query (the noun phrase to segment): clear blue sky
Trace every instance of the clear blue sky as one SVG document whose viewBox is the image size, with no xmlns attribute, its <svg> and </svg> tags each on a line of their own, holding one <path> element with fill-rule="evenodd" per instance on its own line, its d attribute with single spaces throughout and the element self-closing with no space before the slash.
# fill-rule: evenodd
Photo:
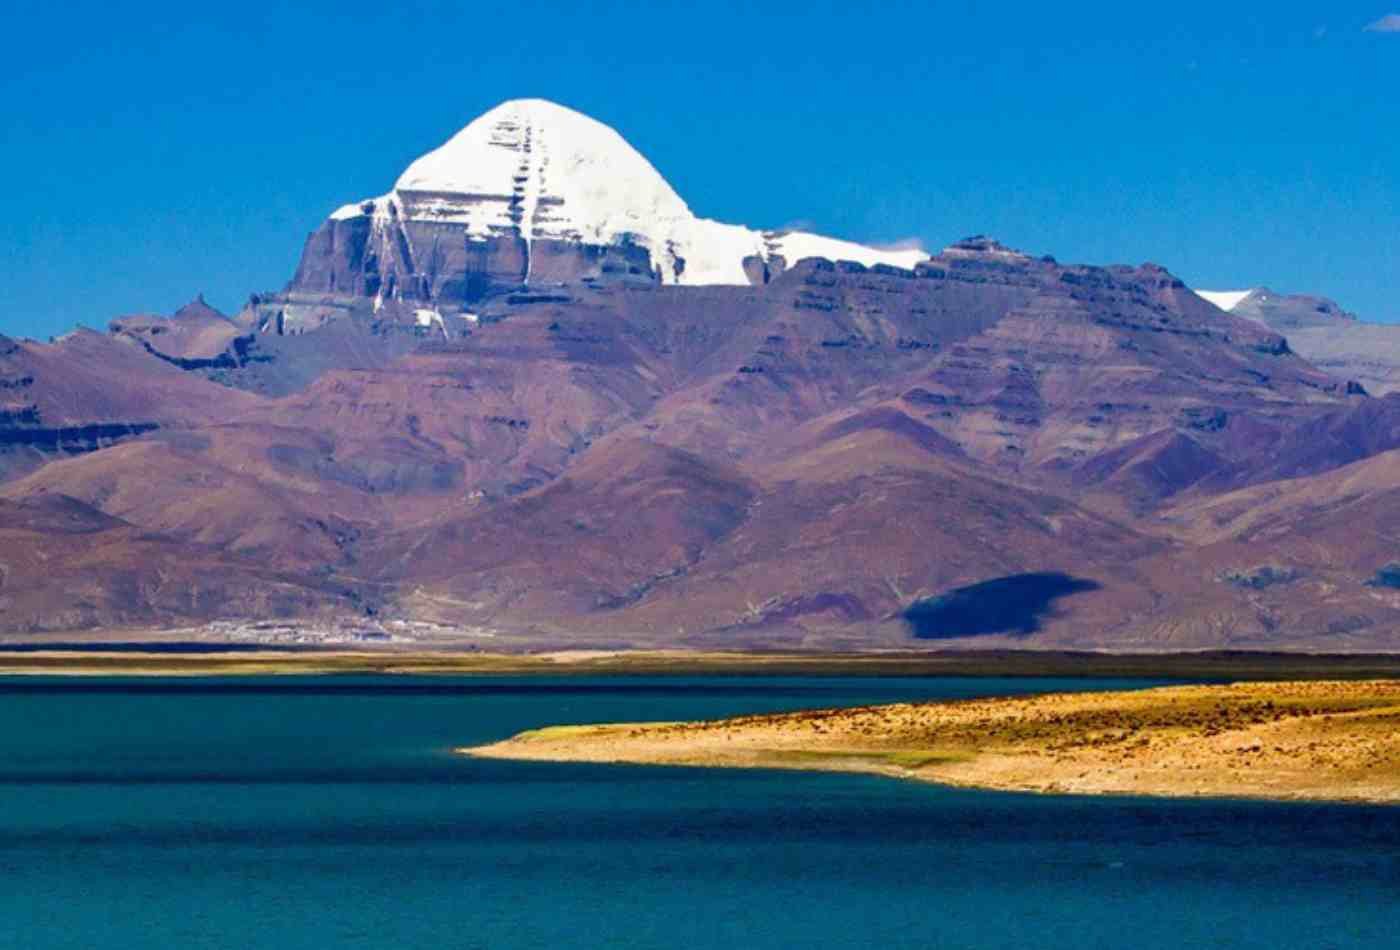
<svg viewBox="0 0 1400 950">
<path fill-rule="evenodd" d="M 855 3 L 702 4 L 319 2 L 278 10 L 273 4 L 91 3 L 10 3 L 0 75 L 0 178 L 7 182 L 0 222 L 6 293 L 0 332 L 41 337 L 134 311 L 167 312 L 200 291 L 226 310 L 289 279 L 305 236 L 338 204 L 386 192 L 404 166 L 503 98 L 550 97 L 613 125 L 654 163 L 699 214 L 763 227 L 801 222 L 823 232 L 866 242 L 918 238 L 935 248 L 975 232 L 1072 262 L 1160 262 L 1196 286 L 1219 290 L 1256 285 L 1329 294 L 1370 319 L 1400 320 L 1400 33 L 1363 30 L 1400 7 L 1400 1 L 1314 3 L 1053 4 L 964 2 L 887 5 L 872 13 Z"/>
</svg>

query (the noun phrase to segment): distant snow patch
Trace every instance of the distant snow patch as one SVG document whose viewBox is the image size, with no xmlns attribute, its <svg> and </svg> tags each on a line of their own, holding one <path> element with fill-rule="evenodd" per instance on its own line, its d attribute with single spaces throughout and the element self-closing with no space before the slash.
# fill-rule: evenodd
<svg viewBox="0 0 1400 950">
<path fill-rule="evenodd" d="M 1233 311 L 1242 301 L 1255 292 L 1251 289 L 1240 291 L 1216 291 L 1198 290 L 1194 291 L 1198 296 L 1222 310 L 1229 312 Z"/>
</svg>

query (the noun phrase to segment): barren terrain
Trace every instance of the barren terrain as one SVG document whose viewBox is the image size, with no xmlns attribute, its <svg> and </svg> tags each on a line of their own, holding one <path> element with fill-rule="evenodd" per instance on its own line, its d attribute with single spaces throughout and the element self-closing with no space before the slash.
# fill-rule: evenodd
<svg viewBox="0 0 1400 950">
<path fill-rule="evenodd" d="M 1130 692 L 1067 693 L 1042 696 L 820 710 L 702 722 L 565 726 L 532 731 L 493 745 L 464 750 L 474 756 L 519 759 L 859 771 L 959 785 L 1034 792 L 1234 797 L 1399 802 L 1400 790 L 1400 680 L 1255 683 L 1172 687 Z"/>
</svg>

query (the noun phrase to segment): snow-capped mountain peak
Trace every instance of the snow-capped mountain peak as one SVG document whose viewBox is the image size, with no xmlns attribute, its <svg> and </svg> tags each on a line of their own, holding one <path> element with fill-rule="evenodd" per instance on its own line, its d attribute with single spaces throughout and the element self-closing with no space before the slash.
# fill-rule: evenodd
<svg viewBox="0 0 1400 950">
<path fill-rule="evenodd" d="M 520 236 L 528 249 L 541 240 L 600 246 L 630 243 L 645 247 L 658 278 L 667 284 L 748 284 L 744 258 L 783 259 L 788 266 L 807 256 L 854 260 L 867 265 L 885 263 L 908 268 L 930 256 L 920 248 L 885 250 L 802 232 L 761 231 L 698 218 L 647 159 L 610 127 L 578 112 L 542 99 L 508 100 L 479 117 L 438 148 L 411 163 L 387 196 L 344 206 L 331 216 L 336 221 L 368 215 L 378 219 L 459 226 L 470 242 Z"/>
<path fill-rule="evenodd" d="M 478 118 L 444 144 L 410 164 L 393 189 L 416 216 L 430 216 L 467 224 L 469 232 L 481 236 L 518 229 L 526 240 L 542 237 L 608 244 L 624 233 L 643 233 L 693 218 L 688 207 L 650 163 L 611 128 L 575 111 L 544 100 L 528 99 L 505 102 Z"/>
</svg>

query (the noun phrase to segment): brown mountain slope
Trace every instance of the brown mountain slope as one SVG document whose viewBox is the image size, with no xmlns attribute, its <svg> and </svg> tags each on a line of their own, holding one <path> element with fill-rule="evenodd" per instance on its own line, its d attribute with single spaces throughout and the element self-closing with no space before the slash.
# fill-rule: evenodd
<svg viewBox="0 0 1400 950">
<path fill-rule="evenodd" d="M 656 581 L 684 573 L 715 542 L 743 522 L 755 488 L 743 474 L 732 468 L 707 462 L 689 453 L 644 442 L 621 438 L 606 440 L 562 478 L 502 504 L 471 509 L 428 528 L 404 531 L 382 551 L 383 578 L 412 588 L 411 598 L 436 619 L 494 624 L 506 618 L 559 627 L 571 626 L 575 618 L 603 614 L 642 598 Z"/>
<path fill-rule="evenodd" d="M 258 404 L 254 395 L 219 386 L 156 359 L 134 344 L 82 329 L 49 344 L 0 338 L 0 403 L 6 412 L 5 425 L 17 430 L 24 425 L 53 429 L 72 428 L 96 424 L 129 424 L 144 423 L 186 425 L 226 418 Z"/>
<path fill-rule="evenodd" d="M 72 499 L 54 495 L 19 503 L 0 499 L 0 627 L 9 632 L 67 631 L 95 625 L 176 625 L 223 617 L 313 617 L 341 615 L 358 608 L 353 595 L 341 586 L 226 555 L 213 548 L 184 544 L 146 532 Z"/>
<path fill-rule="evenodd" d="M 49 345 L 0 337 L 0 478 L 14 477 L 53 459 L 87 452 L 160 427 L 182 428 L 235 415 L 257 404 L 258 398 L 248 393 L 231 390 L 192 375 L 158 359 L 132 343 L 81 329 Z"/>
<path fill-rule="evenodd" d="M 1207 498 L 1185 501 L 1160 513 L 1157 521 L 1188 547 L 1189 555 L 1175 559 L 1176 579 L 1212 596 L 1232 591 L 1228 636 L 1238 643 L 1303 642 L 1325 650 L 1393 645 L 1400 622 L 1400 576 L 1389 568 L 1400 552 L 1400 452 L 1390 451 L 1320 475 L 1267 483 Z M 1166 564 L 1143 566 L 1165 575 Z"/>
<path fill-rule="evenodd" d="M 783 462 L 740 469 L 717 467 L 676 449 L 617 437 L 599 445 L 562 480 L 501 505 L 425 531 L 409 531 L 388 553 L 390 577 L 419 580 L 418 595 L 439 605 L 438 619 L 490 624 L 515 615 L 591 638 L 699 643 L 830 644 L 834 642 L 904 642 L 909 635 L 898 614 L 916 600 L 960 583 L 1051 567 L 1128 588 L 1132 574 L 1114 560 L 1160 548 L 1159 544 L 1056 499 L 998 483 L 948 460 L 947 446 L 930 430 L 884 415 L 872 426 L 815 425 Z"/>
<path fill-rule="evenodd" d="M 299 430 L 246 426 L 213 426 L 190 432 L 161 431 L 90 455 L 58 461 L 29 476 L 4 486 L 3 496 L 19 501 L 68 496 L 160 536 L 254 557 L 284 570 L 312 571 L 344 568 L 362 531 L 385 520 L 380 501 L 370 490 L 363 475 L 335 461 L 326 438 Z"/>
<path fill-rule="evenodd" d="M 336 371 L 325 374 L 305 390 L 255 410 L 244 418 L 325 432 L 334 436 L 339 457 L 371 472 L 383 472 L 381 490 L 413 489 L 415 482 L 451 480 L 450 488 L 464 495 L 476 491 L 498 494 L 514 492 L 559 476 L 573 456 L 603 434 L 642 415 L 660 391 L 658 376 L 667 370 L 643 342 L 631 338 L 595 337 L 576 315 L 570 329 L 562 328 L 549 308 L 535 308 L 515 315 L 509 324 L 449 344 L 430 344 L 380 370 Z M 429 471 L 400 469 L 416 460 L 434 467 Z"/>
</svg>

